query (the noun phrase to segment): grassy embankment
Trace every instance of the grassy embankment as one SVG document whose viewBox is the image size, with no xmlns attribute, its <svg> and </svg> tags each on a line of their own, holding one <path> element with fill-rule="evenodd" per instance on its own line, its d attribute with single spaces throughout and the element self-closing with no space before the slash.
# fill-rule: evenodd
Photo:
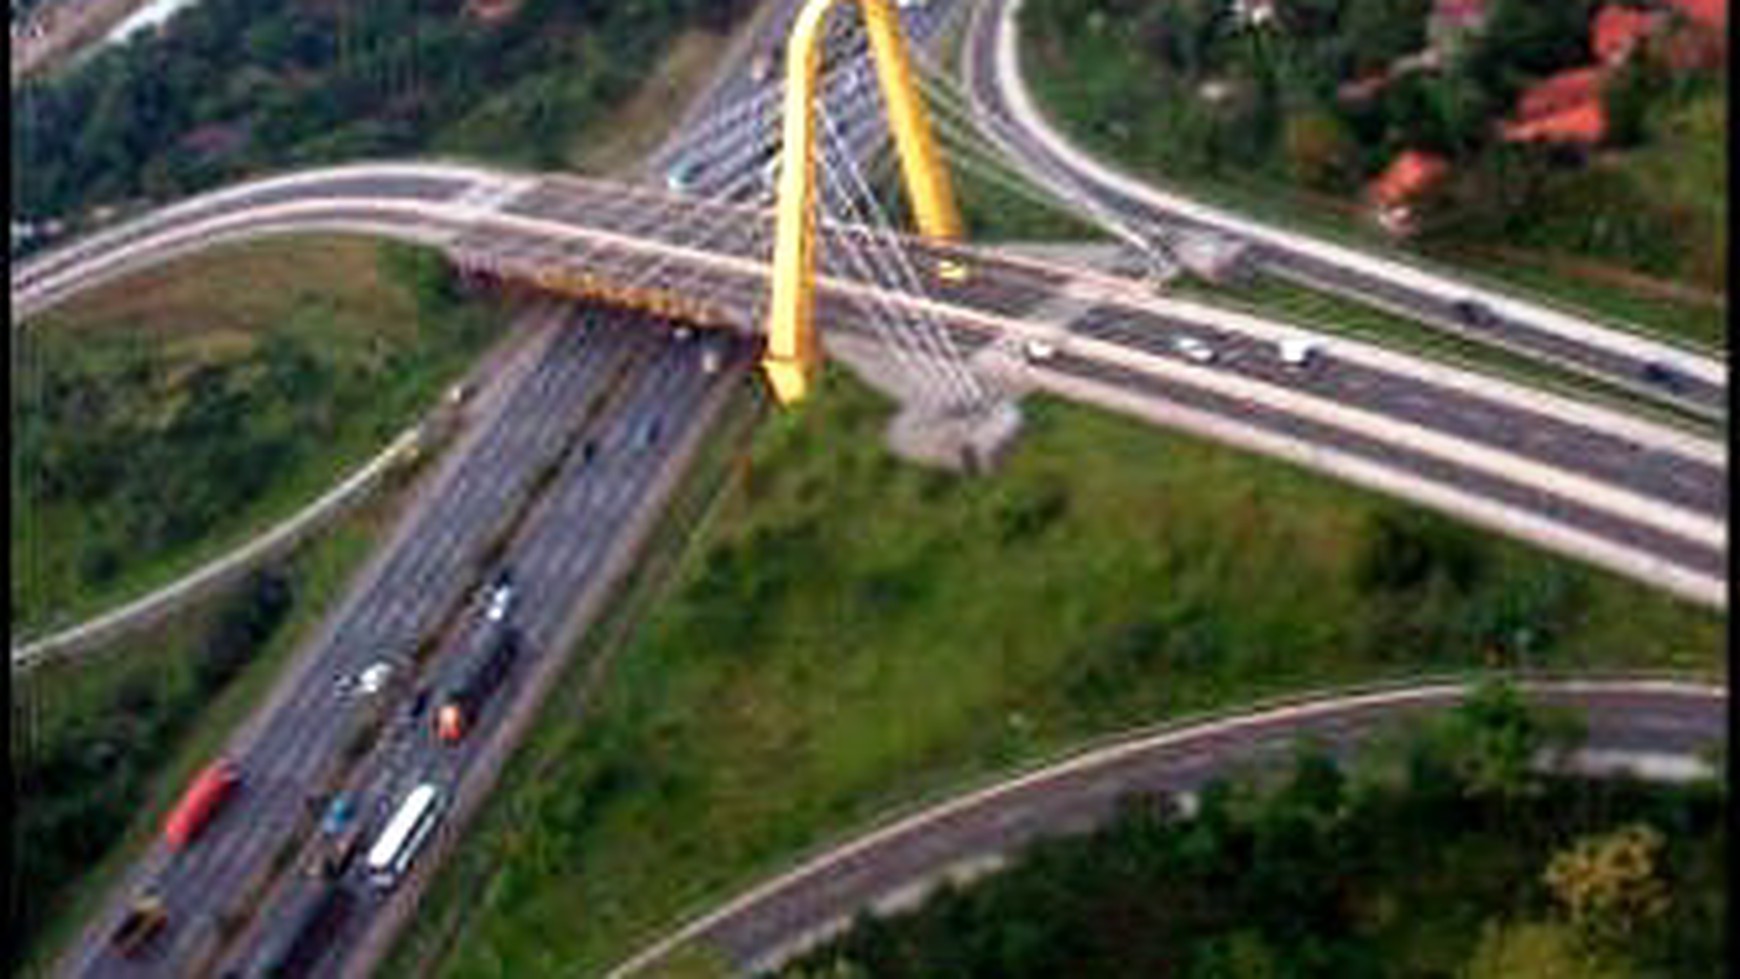
<svg viewBox="0 0 1740 979">
<path fill-rule="evenodd" d="M 1419 257 L 1451 264 L 1489 283 L 1706 347 L 1727 348 L 1724 259 L 1726 254 L 1726 92 L 1720 80 L 1691 88 L 1651 118 L 1644 146 L 1599 157 L 1594 166 L 1541 203 L 1526 230 L 1501 243 L 1463 242 L 1411 249 Z M 1023 9 L 1023 65 L 1028 83 L 1050 119 L 1086 147 L 1159 184 L 1171 186 L 1233 210 L 1301 228 L 1351 245 L 1389 249 L 1397 246 L 1366 220 L 1357 201 L 1296 188 L 1277 168 L 1224 167 L 1212 177 L 1166 164 L 1175 156 L 1170 110 L 1157 99 L 1139 97 L 1154 69 L 1134 32 L 1092 28 L 1039 38 L 1031 25 L 1068 0 L 1036 0 Z M 1686 290 L 1677 282 L 1647 283 L 1649 274 L 1691 282 L 1696 287 Z M 1589 201 L 1624 201 L 1596 212 Z M 1644 269 L 1648 275 L 1629 275 L 1627 267 Z M 1662 233 L 1639 232 L 1646 225 Z"/>
<path fill-rule="evenodd" d="M 798 853 L 879 813 L 1120 727 L 1246 702 L 1265 694 L 1393 676 L 1527 662 L 1531 667 L 1666 667 L 1721 673 L 1724 618 L 1589 569 L 1279 464 L 1062 403 L 1030 401 L 1030 431 L 996 479 L 970 480 L 915 469 L 889 458 L 878 440 L 887 407 L 857 384 L 835 374 L 804 412 L 772 418 L 756 435 L 744 478 L 721 501 L 685 561 L 678 585 L 634 634 L 581 712 L 572 670 L 485 810 L 466 847 L 443 870 L 388 971 L 451 976 L 591 974 Z"/>
<path fill-rule="evenodd" d="M 484 309 L 455 301 L 433 256 L 353 240 L 315 239 L 263 244 L 196 258 L 121 283 L 30 324 L 15 368 L 14 434 L 27 440 L 13 457 L 14 627 L 26 615 L 47 622 L 50 607 L 78 616 L 187 571 L 303 505 L 413 420 L 495 334 Z M 29 896 L 14 927 L 15 950 L 39 957 L 69 936 L 105 886 L 136 855 L 189 775 L 267 691 L 296 641 L 316 623 L 389 521 L 398 493 L 388 492 L 346 516 L 271 566 L 272 584 L 245 579 L 190 603 L 160 623 L 65 663 L 52 663 L 14 679 L 12 755 L 19 808 L 21 867 L 13 882 Z M 88 572 L 108 565 L 112 573 L 93 581 Z"/>
<path fill-rule="evenodd" d="M 15 638 L 70 624 L 172 580 L 300 509 L 378 451 L 418 416 L 496 334 L 479 312 L 418 294 L 440 286 L 430 257 L 354 239 L 261 243 L 184 261 L 134 277 L 41 316 L 20 333 L 14 351 L 11 629 Z"/>
</svg>

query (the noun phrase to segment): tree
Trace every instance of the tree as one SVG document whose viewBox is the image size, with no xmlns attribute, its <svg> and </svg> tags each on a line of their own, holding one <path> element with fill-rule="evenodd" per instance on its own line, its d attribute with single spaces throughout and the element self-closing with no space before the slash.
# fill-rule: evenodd
<svg viewBox="0 0 1740 979">
<path fill-rule="evenodd" d="M 1468 69 L 1484 88 L 1508 102 L 1522 76 L 1541 76 L 1591 61 L 1588 43 L 1589 0 L 1558 0 L 1549 4 L 1533 0 L 1492 0 L 1484 26 L 1468 52 Z"/>
<path fill-rule="evenodd" d="M 1427 0 L 1348 0 L 1341 15 L 1341 33 L 1346 38 L 1358 73 L 1381 69 L 1397 58 L 1422 49 L 1426 40 L 1426 21 L 1431 5 Z"/>
<path fill-rule="evenodd" d="M 1334 190 L 1344 188 L 1357 173 L 1357 148 L 1347 127 L 1337 116 L 1319 107 L 1291 114 L 1287 117 L 1283 138 L 1284 150 L 1289 170 L 1295 180 L 1309 187 L 1326 190 Z"/>
<path fill-rule="evenodd" d="M 1609 142 L 1617 147 L 1634 146 L 1642 142 L 1646 134 L 1649 109 L 1657 103 L 1672 81 L 1666 67 L 1646 44 L 1634 53 L 1602 86 L 1601 95 L 1609 122 Z"/>
<path fill-rule="evenodd" d="M 1436 747 L 1466 794 L 1507 800 L 1521 796 L 1534 787 L 1533 764 L 1542 751 L 1563 750 L 1580 741 L 1582 732 L 1568 720 L 1534 712 L 1512 685 L 1501 682 L 1486 682 L 1475 688 L 1462 703 L 1448 713 L 1436 729 Z"/>
<path fill-rule="evenodd" d="M 1573 924 L 1586 936 L 1604 944 L 1626 937 L 1647 923 L 1664 916 L 1670 902 L 1666 883 L 1658 876 L 1658 859 L 1665 841 L 1661 833 L 1647 824 L 1634 823 L 1605 834 L 1580 838 L 1568 849 L 1553 856 L 1542 878 L 1569 915 Z"/>
</svg>

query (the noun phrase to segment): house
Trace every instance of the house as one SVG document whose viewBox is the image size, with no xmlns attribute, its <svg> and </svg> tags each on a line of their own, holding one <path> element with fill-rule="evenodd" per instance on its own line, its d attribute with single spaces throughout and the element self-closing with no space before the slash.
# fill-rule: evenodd
<svg viewBox="0 0 1740 979">
<path fill-rule="evenodd" d="M 1725 33 L 1726 27 L 1727 0 L 1670 0 L 1670 5 L 1686 19 L 1703 28 Z"/>
<path fill-rule="evenodd" d="M 1438 155 L 1411 149 L 1398 154 L 1385 171 L 1368 186 L 1367 194 L 1379 223 L 1392 234 L 1405 235 L 1414 230 L 1416 218 L 1416 205 L 1421 197 L 1439 185 L 1450 174 L 1450 163 Z"/>
<path fill-rule="evenodd" d="M 1660 13 L 1626 7 L 1615 3 L 1610 3 L 1601 7 L 1591 23 L 1590 44 L 1597 58 L 1602 64 L 1613 65 L 1621 63 L 1645 40 L 1663 26 L 1663 18 Z"/>
<path fill-rule="evenodd" d="M 1668 62 L 1678 70 L 1713 69 L 1727 63 L 1726 0 L 1670 0 L 1677 22 L 1671 24 L 1666 44 Z"/>
<path fill-rule="evenodd" d="M 1539 117 L 1509 120 L 1501 124 L 1501 137 L 1508 142 L 1545 142 L 1593 147 L 1603 141 L 1608 133 L 1608 120 L 1604 105 L 1597 94 L 1575 105 Z"/>
<path fill-rule="evenodd" d="M 1590 65 L 1564 71 L 1548 77 L 1522 93 L 1510 118 L 1500 124 L 1500 137 L 1509 142 L 1543 141 L 1594 146 L 1607 135 L 1607 116 L 1600 92 L 1606 70 L 1601 65 Z"/>
</svg>

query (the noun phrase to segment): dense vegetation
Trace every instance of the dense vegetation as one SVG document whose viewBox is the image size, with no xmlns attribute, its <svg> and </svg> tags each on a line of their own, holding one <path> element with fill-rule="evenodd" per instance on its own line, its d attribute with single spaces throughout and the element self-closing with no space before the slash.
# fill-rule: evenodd
<svg viewBox="0 0 1740 979">
<path fill-rule="evenodd" d="M 1388 746 L 1400 764 L 1367 762 L 1350 772 L 1324 754 L 1304 750 L 1284 783 L 1266 792 L 1247 782 L 1214 782 L 1201 796 L 1200 812 L 1187 819 L 1167 799 L 1128 798 L 1115 821 L 1085 837 L 1045 840 L 1031 847 L 1010 868 L 965 888 L 940 890 L 916 910 L 890 918 L 862 918 L 849 933 L 780 972 L 791 979 L 874 977 L 1101 977 L 1147 976 L 1524 977 L 1710 976 L 1725 962 L 1726 788 L 1714 780 L 1687 788 L 1549 778 L 1525 770 L 1532 748 L 1548 744 L 1549 725 L 1499 687 L 1481 692 L 1426 731 Z"/>
<path fill-rule="evenodd" d="M 95 606 L 152 583 L 330 486 L 340 472 L 383 447 L 493 335 L 483 309 L 464 306 L 454 293 L 446 265 L 432 253 L 352 242 L 260 246 L 150 274 L 42 318 L 14 336 L 11 477 L 12 628 L 15 635 L 89 613 Z M 325 270 L 335 277 L 318 287 L 295 283 L 283 268 L 299 255 L 302 271 Z"/>
<path fill-rule="evenodd" d="M 601 973 L 646 940 L 784 864 L 796 852 L 913 798 L 1124 726 L 1243 703 L 1259 696 L 1392 676 L 1500 665 L 1722 669 L 1724 618 L 1584 567 L 1278 463 L 1070 404 L 1031 398 L 1026 432 L 994 479 L 970 479 L 919 469 L 891 458 L 881 443 L 887 405 L 850 379 L 830 373 L 813 404 L 766 421 L 673 588 L 581 702 L 587 670 L 565 677 L 462 849 L 443 868 L 389 974 L 529 977 Z"/>
<path fill-rule="evenodd" d="M 461 0 L 382 0 L 362 4 L 301 0 L 204 0 L 173 16 L 162 37 L 144 34 L 51 81 L 29 83 L 13 95 L 11 201 L 15 220 L 79 214 L 96 205 L 147 197 L 163 201 L 263 170 L 365 157 L 449 152 L 536 166 L 561 165 L 579 131 L 634 89 L 669 38 L 687 24 L 721 29 L 748 6 L 743 0 L 639 0 L 630 4 L 592 0 L 524 0 L 508 17 L 489 23 L 471 14 Z"/>
<path fill-rule="evenodd" d="M 1424 226 L 1428 243 L 1519 245 L 1608 261 L 1651 274 L 1684 278 L 1711 289 L 1725 290 L 1725 125 L 1725 74 L 1670 73 L 1655 55 L 1635 58 L 1604 89 L 1616 146 L 1636 148 L 1601 153 L 1586 163 L 1543 146 L 1503 144 L 1494 129 L 1526 85 L 1553 72 L 1590 63 L 1588 23 L 1598 4 L 1590 0 L 1491 0 L 1485 29 L 1451 48 L 1441 69 L 1398 73 L 1372 98 L 1349 97 L 1341 90 L 1426 47 L 1429 0 L 1316 0 L 1275 4 L 1276 23 L 1258 31 L 1239 26 L 1221 0 L 1139 3 L 1134 0 L 1034 0 L 1024 8 L 1024 35 L 1032 52 L 1030 75 L 1046 101 L 1093 143 L 1175 180 L 1214 180 L 1230 186 L 1284 185 L 1350 199 L 1404 147 L 1436 152 L 1452 160 L 1456 174 Z M 1683 158 L 1687 173 L 1669 172 Z"/>
</svg>

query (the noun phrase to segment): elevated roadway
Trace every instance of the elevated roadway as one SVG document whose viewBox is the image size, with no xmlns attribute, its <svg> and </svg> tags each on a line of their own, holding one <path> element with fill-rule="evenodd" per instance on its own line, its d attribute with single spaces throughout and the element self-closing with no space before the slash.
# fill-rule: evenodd
<svg viewBox="0 0 1740 979">
<path fill-rule="evenodd" d="M 738 974 L 753 974 L 776 966 L 842 930 L 861 912 L 886 912 L 910 905 L 941 880 L 966 878 L 996 868 L 1037 838 L 1088 831 L 1111 817 L 1120 801 L 1132 795 L 1163 793 L 1187 797 L 1227 771 L 1272 769 L 1287 762 L 1298 739 L 1310 739 L 1341 759 L 1352 757 L 1364 740 L 1405 720 L 1445 709 L 1467 693 L 1461 683 L 1444 682 L 1258 706 L 1242 712 L 1117 736 L 1064 759 L 895 816 L 856 836 L 830 843 L 792 868 L 695 917 L 609 972 L 609 979 L 638 975 L 685 942 L 721 954 Z M 1727 691 L 1721 687 L 1676 680 L 1570 680 L 1526 682 L 1522 685 L 1536 703 L 1577 709 L 1588 721 L 1588 740 L 1570 766 L 1601 775 L 1626 770 L 1645 777 L 1679 779 L 1715 773 L 1701 758 L 1709 748 L 1726 743 Z"/>
<path fill-rule="evenodd" d="M 968 355 L 1000 359 L 1017 383 L 1025 383 L 1219 437 L 1287 458 L 1461 515 L 1711 604 L 1726 602 L 1726 448 L 1672 428 L 1341 338 L 1321 338 L 1325 354 L 1307 370 L 1289 369 L 1274 354 L 1274 340 L 1306 331 L 1197 304 L 1151 296 L 1124 280 L 967 247 L 904 243 L 916 269 L 929 270 L 946 254 L 975 270 L 967 282 L 947 283 L 924 272 L 903 292 L 859 279 L 839 248 L 824 245 L 820 287 L 830 345 L 870 330 L 860 307 L 871 302 L 933 318 Z M 100 282 L 221 242 L 317 230 L 387 235 L 442 247 L 471 273 L 539 283 L 538 288 L 583 294 L 603 283 L 682 301 L 693 318 L 749 333 L 759 330 L 764 307 L 768 229 L 763 211 L 597 181 L 421 164 L 381 164 L 296 174 L 199 198 L 33 261 L 13 274 L 14 315 L 28 317 Z M 1224 352 L 1215 365 L 1194 364 L 1178 354 L 1174 340 L 1185 333 L 1210 340 Z M 1044 363 L 1020 363 L 1023 342 L 1063 338 L 1062 355 Z M 1082 312 L 1060 323 L 1041 316 L 1066 294 Z M 827 225 L 823 240 L 864 239 L 862 230 Z"/>
</svg>

